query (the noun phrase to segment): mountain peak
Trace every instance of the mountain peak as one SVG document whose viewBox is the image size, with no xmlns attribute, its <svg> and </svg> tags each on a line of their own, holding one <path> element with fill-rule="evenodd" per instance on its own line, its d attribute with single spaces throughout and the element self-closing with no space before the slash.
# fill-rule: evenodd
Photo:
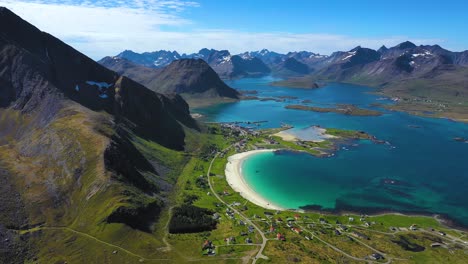
<svg viewBox="0 0 468 264">
<path fill-rule="evenodd" d="M 356 47 L 351 50 L 350 51 L 350 52 L 354 52 L 359 50 L 363 48 L 359 45 L 359 46 Z"/>
<path fill-rule="evenodd" d="M 404 41 L 406 42 L 403 42 L 397 45 L 395 48 L 402 49 L 400 50 L 406 49 L 418 47 L 415 44 L 409 41 Z"/>
<path fill-rule="evenodd" d="M 377 51 L 380 53 L 387 51 L 389 49 L 384 45 L 382 45 Z"/>
</svg>

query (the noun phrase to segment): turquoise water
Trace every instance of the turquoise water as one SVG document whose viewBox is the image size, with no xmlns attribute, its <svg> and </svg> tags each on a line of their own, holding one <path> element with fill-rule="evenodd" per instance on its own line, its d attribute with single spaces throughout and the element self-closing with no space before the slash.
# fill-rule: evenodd
<svg viewBox="0 0 468 264">
<path fill-rule="evenodd" d="M 287 208 L 312 208 L 318 210 L 341 211 L 352 211 L 366 213 L 389 211 L 426 214 L 441 214 L 461 225 L 468 227 L 468 144 L 454 141 L 454 137 L 468 137 L 468 125 L 444 119 L 435 119 L 412 116 L 404 113 L 386 111 L 382 117 L 360 117 L 348 116 L 332 113 L 319 113 L 285 109 L 284 105 L 301 103 L 304 99 L 311 100 L 310 105 L 327 106 L 343 103 L 356 105 L 360 107 L 374 109 L 370 104 L 377 103 L 392 103 L 388 100 L 380 100 L 378 96 L 370 94 L 371 88 L 345 84 L 331 84 L 321 89 L 309 90 L 272 87 L 268 86 L 269 78 L 261 79 L 243 79 L 227 83 L 240 90 L 257 90 L 259 97 L 295 96 L 299 99 L 288 99 L 284 102 L 264 101 L 244 101 L 196 110 L 212 121 L 224 122 L 231 121 L 252 121 L 269 120 L 260 127 L 277 127 L 283 123 L 291 124 L 297 127 L 306 127 L 312 125 L 346 129 L 363 130 L 383 140 L 389 141 L 391 145 L 374 144 L 367 141 L 359 141 L 355 147 L 347 146 L 346 150 L 341 150 L 332 158 L 317 158 L 308 154 L 287 152 L 279 154 L 263 153 L 251 157 L 243 163 L 243 170 L 247 183 L 257 192 L 268 200 Z"/>
</svg>

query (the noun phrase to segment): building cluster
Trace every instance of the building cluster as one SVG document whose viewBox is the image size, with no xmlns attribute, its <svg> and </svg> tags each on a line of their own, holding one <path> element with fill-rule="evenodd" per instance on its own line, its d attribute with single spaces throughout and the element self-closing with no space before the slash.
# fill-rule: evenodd
<svg viewBox="0 0 468 264">
<path fill-rule="evenodd" d="M 258 136 L 260 133 L 252 128 L 248 127 L 242 127 L 235 123 L 222 123 L 221 126 L 223 129 L 229 131 L 230 135 L 241 136 L 245 137 L 250 136 Z"/>
</svg>

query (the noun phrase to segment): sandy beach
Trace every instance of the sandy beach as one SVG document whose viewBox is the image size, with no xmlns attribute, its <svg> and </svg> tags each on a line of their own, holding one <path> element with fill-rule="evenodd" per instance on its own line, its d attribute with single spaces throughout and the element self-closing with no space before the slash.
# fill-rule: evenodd
<svg viewBox="0 0 468 264">
<path fill-rule="evenodd" d="M 233 190 L 239 193 L 243 197 L 253 203 L 259 206 L 267 209 L 278 210 L 285 210 L 285 209 L 268 201 L 253 191 L 250 187 L 245 181 L 242 174 L 242 164 L 245 159 L 251 155 L 263 152 L 271 152 L 275 150 L 254 150 L 246 152 L 233 155 L 228 158 L 228 162 L 226 166 L 225 173 L 226 179 L 229 184 Z"/>
<path fill-rule="evenodd" d="M 281 137 L 283 140 L 288 141 L 299 141 L 297 140 L 316 142 L 321 142 L 328 139 L 335 138 L 337 138 L 335 136 L 327 134 L 327 133 L 326 129 L 316 126 L 312 126 L 310 127 L 298 130 L 293 128 L 279 132 L 273 135 Z"/>
</svg>

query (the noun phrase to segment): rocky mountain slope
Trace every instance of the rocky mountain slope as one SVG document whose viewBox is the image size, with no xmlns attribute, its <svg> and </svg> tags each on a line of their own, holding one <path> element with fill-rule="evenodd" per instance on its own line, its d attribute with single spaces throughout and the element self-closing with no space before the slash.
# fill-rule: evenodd
<svg viewBox="0 0 468 264">
<path fill-rule="evenodd" d="M 0 172 L 2 189 L 0 204 L 0 251 L 0 262 L 22 263 L 35 258 L 38 262 L 62 263 L 61 254 L 77 257 L 82 249 L 91 250 L 98 247 L 87 248 L 89 243 L 60 230 L 66 228 L 114 243 L 124 236 L 130 241 L 149 232 L 165 203 L 165 194 L 172 188 L 173 182 L 170 163 L 162 157 L 174 150 L 184 150 L 187 133 L 196 133 L 198 126 L 190 116 L 187 103 L 178 95 L 169 97 L 153 92 L 142 85 L 100 65 L 54 37 L 39 30 L 5 8 L 0 8 Z M 148 250 L 155 251 L 154 245 L 161 243 L 148 238 Z M 161 155 L 148 155 L 148 148 L 156 149 Z M 84 259 L 75 259 L 77 263 L 82 263 Z"/>
<path fill-rule="evenodd" d="M 238 92 L 225 84 L 216 73 L 206 62 L 201 59 L 183 59 L 174 61 L 164 68 L 157 69 L 141 66 L 124 59 L 117 57 L 107 57 L 98 62 L 101 64 L 144 85 L 154 91 L 166 94 L 176 93 L 180 95 L 190 102 L 194 100 L 200 100 L 205 99 L 206 103 L 212 99 L 233 99 L 235 100 L 239 98 Z"/>
<path fill-rule="evenodd" d="M 284 77 L 286 77 L 303 76 L 308 74 L 312 71 L 311 70 L 307 65 L 299 61 L 292 57 L 290 57 L 280 62 L 275 65 L 272 66 L 274 76 Z"/>
</svg>

